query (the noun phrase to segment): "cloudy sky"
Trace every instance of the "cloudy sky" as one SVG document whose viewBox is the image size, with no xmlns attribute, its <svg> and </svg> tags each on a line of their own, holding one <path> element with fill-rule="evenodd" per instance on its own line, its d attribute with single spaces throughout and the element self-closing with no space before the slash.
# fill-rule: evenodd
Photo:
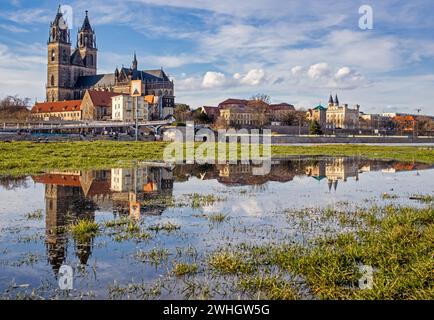
<svg viewBox="0 0 434 320">
<path fill-rule="evenodd" d="M 330 93 L 339 93 L 341 103 L 360 104 L 365 112 L 414 111 L 421 107 L 424 113 L 434 114 L 434 4 L 432 0 L 401 1 L 397 0 L 299 0 L 84 0 L 72 0 L 61 4 L 72 6 L 74 14 L 73 40 L 83 20 L 85 10 L 89 10 L 90 23 L 96 28 L 99 51 L 99 73 L 113 72 L 116 66 L 131 66 L 133 51 L 137 52 L 140 69 L 163 68 L 175 82 L 177 101 L 187 103 L 193 106 L 214 105 L 228 97 L 247 98 L 259 92 L 268 93 L 274 102 L 288 102 L 304 108 L 327 102 Z M 16 94 L 43 101 L 46 79 L 46 46 L 49 24 L 56 14 L 58 1 L 0 0 L 0 96 Z M 374 25 L 372 30 L 360 30 L 359 25 L 359 7 L 368 4 L 373 8 Z"/>
</svg>

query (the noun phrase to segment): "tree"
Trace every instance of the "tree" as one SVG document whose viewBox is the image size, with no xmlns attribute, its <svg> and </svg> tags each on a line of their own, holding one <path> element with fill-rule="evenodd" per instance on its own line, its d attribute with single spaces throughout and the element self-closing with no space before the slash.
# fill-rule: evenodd
<svg viewBox="0 0 434 320">
<path fill-rule="evenodd" d="M 312 135 L 322 135 L 323 133 L 321 129 L 321 126 L 318 121 L 314 120 L 315 121 L 311 121 L 309 129 L 309 133 Z"/>
<path fill-rule="evenodd" d="M 219 116 L 214 123 L 214 129 L 226 129 L 226 131 L 229 127 L 229 125 L 225 118 L 221 116 Z"/>
<path fill-rule="evenodd" d="M 207 114 L 203 112 L 199 109 L 195 109 L 197 110 L 192 111 L 192 117 L 195 123 L 208 124 L 212 123 L 212 121 Z"/>
<path fill-rule="evenodd" d="M 262 126 L 266 125 L 269 121 L 270 120 L 269 113 L 269 104 L 271 100 L 270 96 L 269 96 L 265 94 L 256 94 L 251 98 L 247 104 L 247 106 L 253 114 L 258 126 Z"/>
<path fill-rule="evenodd" d="M 191 119 L 191 110 L 189 105 L 185 104 L 177 104 L 175 107 L 174 112 L 174 116 L 178 123 L 179 122 L 183 122 L 187 121 Z"/>
<path fill-rule="evenodd" d="M 8 96 L 0 100 L 0 120 L 10 120 L 15 121 L 20 120 L 22 121 L 28 118 L 30 112 L 29 107 L 31 99 L 27 98 L 23 99 L 17 96 Z"/>
</svg>

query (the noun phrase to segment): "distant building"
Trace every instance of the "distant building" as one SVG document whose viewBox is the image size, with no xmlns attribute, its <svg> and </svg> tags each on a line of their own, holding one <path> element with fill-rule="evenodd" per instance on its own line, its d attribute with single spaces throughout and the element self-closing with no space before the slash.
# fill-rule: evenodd
<svg viewBox="0 0 434 320">
<path fill-rule="evenodd" d="M 281 122 L 284 117 L 291 111 L 295 111 L 295 107 L 293 105 L 286 103 L 281 103 L 279 104 L 271 104 L 269 105 L 269 109 L 270 117 L 272 121 Z"/>
<path fill-rule="evenodd" d="M 117 95 L 112 97 L 112 120 L 117 121 L 132 122 L 136 120 L 136 116 L 138 121 L 149 121 L 149 107 L 148 103 L 145 99 L 145 97 L 137 97 L 137 106 L 134 105 L 134 98 L 128 95 Z"/>
<path fill-rule="evenodd" d="M 64 27 L 65 21 L 60 6 L 56 15 L 50 26 L 48 44 L 47 82 L 46 87 L 46 101 L 53 102 L 76 99 L 82 99 L 87 90 L 106 91 L 122 94 L 129 94 L 132 80 L 141 80 L 143 85 L 143 95 L 156 95 L 161 98 L 162 108 L 168 108 L 167 114 L 172 112 L 175 104 L 174 89 L 174 83 L 162 69 L 152 70 L 139 70 L 137 58 L 135 54 L 130 68 L 116 68 L 112 74 L 97 74 L 98 53 L 95 30 L 91 26 L 87 10 L 82 26 L 78 32 L 76 45 L 73 49 L 69 29 Z"/>
<path fill-rule="evenodd" d="M 112 110 L 112 97 L 119 95 L 112 92 L 87 90 L 84 96 L 81 104 L 82 114 L 82 120 L 94 120 L 98 121 L 105 120 L 111 120 Z"/>
<path fill-rule="evenodd" d="M 225 108 L 220 110 L 220 115 L 226 122 L 230 126 L 254 126 L 258 125 L 259 121 L 259 114 L 255 113 L 250 110 L 246 108 L 231 107 L 229 108 Z"/>
<path fill-rule="evenodd" d="M 355 129 L 359 128 L 359 124 L 360 106 L 358 105 L 353 109 L 349 108 L 347 104 L 341 105 L 339 104 L 339 100 L 337 94 L 334 100 L 330 94 L 329 105 L 326 114 L 326 127 L 333 129 L 335 128 L 340 129 Z"/>
<path fill-rule="evenodd" d="M 326 126 L 326 120 L 327 108 L 321 105 L 318 105 L 318 106 L 312 109 L 310 109 L 307 111 L 306 118 L 309 122 L 317 121 L 323 128 Z"/>
<path fill-rule="evenodd" d="M 215 121 L 218 118 L 219 114 L 219 109 L 218 107 L 210 106 L 203 106 L 199 108 L 200 112 L 208 116 L 208 117 L 211 121 Z"/>
<path fill-rule="evenodd" d="M 219 109 L 234 108 L 246 108 L 248 104 L 249 100 L 238 99 L 234 99 L 230 98 L 220 103 L 218 106 Z"/>
<path fill-rule="evenodd" d="M 31 115 L 32 119 L 36 120 L 47 121 L 54 120 L 73 121 L 77 121 L 82 120 L 82 113 L 81 100 L 68 100 L 70 101 L 65 101 L 42 103 L 36 103 L 31 111 Z"/>
<path fill-rule="evenodd" d="M 256 106 L 250 102 L 252 100 L 234 99 L 231 98 L 224 101 L 218 105 L 217 110 L 219 110 L 219 116 L 226 120 L 226 121 L 229 126 L 261 126 L 272 123 L 275 124 L 280 123 L 282 119 L 287 113 L 295 110 L 294 106 L 288 103 L 272 104 L 262 103 L 260 107 Z M 215 114 L 216 111 L 208 107 L 203 107 L 205 112 L 212 112 Z M 255 110 L 255 108 L 260 108 L 261 110 Z"/>
</svg>

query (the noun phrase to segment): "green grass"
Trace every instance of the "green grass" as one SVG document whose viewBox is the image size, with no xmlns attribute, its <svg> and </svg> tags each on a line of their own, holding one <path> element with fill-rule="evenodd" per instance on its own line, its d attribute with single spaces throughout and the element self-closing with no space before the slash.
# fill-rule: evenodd
<svg viewBox="0 0 434 320">
<path fill-rule="evenodd" d="M 80 240 L 86 240 L 90 238 L 91 238 L 99 233 L 99 226 L 97 222 L 86 219 L 80 219 L 74 223 L 69 226 L 69 230 L 75 239 Z"/>
<path fill-rule="evenodd" d="M 227 216 L 221 213 L 215 213 L 217 214 L 212 214 L 208 216 L 208 220 L 212 222 L 213 223 L 223 223 L 227 218 Z"/>
<path fill-rule="evenodd" d="M 222 274 L 249 274 L 254 272 L 255 270 L 253 263 L 244 259 L 243 256 L 235 252 L 230 251 L 226 250 L 222 250 L 211 255 L 208 262 L 209 266 L 215 271 Z"/>
<path fill-rule="evenodd" d="M 220 269 L 235 272 L 242 261 L 255 261 L 254 268 L 275 268 L 300 277 L 315 297 L 322 299 L 350 299 L 397 300 L 434 299 L 434 209 L 431 205 L 421 209 L 406 207 L 387 206 L 383 208 L 377 208 L 358 213 L 364 221 L 364 227 L 357 232 L 350 232 L 318 239 L 307 246 L 284 244 L 241 248 L 216 260 Z M 373 267 L 373 289 L 359 289 L 358 284 L 362 274 L 360 269 L 361 265 Z M 264 290 L 264 286 L 254 275 L 244 279 L 240 286 L 254 290 Z M 293 288 L 291 281 L 280 280 L 270 287 Z M 228 263 L 227 260 L 236 262 Z"/>
<path fill-rule="evenodd" d="M 30 142 L 0 142 L 0 174 L 7 174 L 16 175 L 40 173 L 52 169 L 72 170 L 77 169 L 90 169 L 107 168 L 119 166 L 128 167 L 130 162 L 134 160 L 144 161 L 163 160 L 163 152 L 168 143 L 162 142 L 123 142 L 100 141 L 96 142 L 64 142 L 43 144 Z M 314 146 L 272 146 L 272 156 L 292 156 L 296 155 L 315 156 L 357 156 L 372 159 L 400 160 L 407 162 L 413 162 L 434 163 L 434 149 L 426 147 L 368 146 L 361 145 L 318 145 Z"/>
<path fill-rule="evenodd" d="M 30 212 L 29 211 L 26 215 L 26 218 L 29 220 L 38 220 L 42 219 L 43 215 L 43 211 L 41 209 L 37 209 L 37 210 Z"/>
<path fill-rule="evenodd" d="M 173 273 L 175 276 L 180 277 L 191 274 L 196 274 L 198 269 L 198 268 L 197 264 L 196 264 L 176 263 L 173 269 Z"/>
<path fill-rule="evenodd" d="M 298 297 L 297 292 L 290 283 L 283 280 L 279 277 L 274 275 L 268 275 L 264 276 L 259 276 L 245 277 L 239 280 L 237 284 L 240 289 L 250 292 L 253 299 L 264 300 L 296 300 Z"/>
<path fill-rule="evenodd" d="M 156 232 L 159 232 L 164 231 L 169 233 L 180 229 L 180 226 L 176 224 L 169 222 L 165 222 L 165 223 L 153 225 L 148 227 L 148 230 Z"/>
</svg>

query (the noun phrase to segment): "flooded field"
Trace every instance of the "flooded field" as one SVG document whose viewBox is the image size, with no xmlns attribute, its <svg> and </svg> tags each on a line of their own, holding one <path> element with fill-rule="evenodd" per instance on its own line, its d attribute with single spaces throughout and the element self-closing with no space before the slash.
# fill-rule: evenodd
<svg viewBox="0 0 434 320">
<path fill-rule="evenodd" d="M 264 297 L 237 282 L 238 276 L 218 273 L 215 266 L 220 265 L 224 250 L 249 246 L 285 243 L 294 243 L 307 246 L 310 241 L 321 236 L 349 232 L 360 225 L 356 224 L 358 210 L 391 205 L 425 208 L 430 196 L 434 195 L 434 165 L 367 160 L 351 158 L 316 158 L 295 157 L 288 159 L 274 160 L 269 175 L 253 176 L 251 165 L 172 165 L 157 163 L 151 165 L 93 171 L 53 172 L 32 176 L 14 177 L 0 176 L 0 299 L 30 298 L 91 299 L 255 299 Z M 64 291 L 59 288 L 59 270 L 63 264 L 73 268 L 73 290 Z M 300 298 L 317 299 L 316 295 L 301 282 Z M 283 280 L 286 275 L 276 272 Z"/>
</svg>

